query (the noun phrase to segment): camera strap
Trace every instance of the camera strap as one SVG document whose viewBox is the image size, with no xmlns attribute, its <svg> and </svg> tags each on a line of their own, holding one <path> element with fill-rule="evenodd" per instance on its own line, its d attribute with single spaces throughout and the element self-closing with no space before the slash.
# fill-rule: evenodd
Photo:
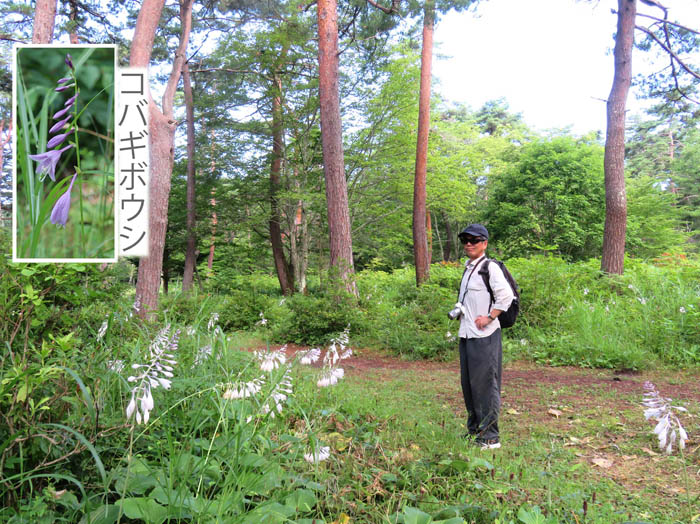
<svg viewBox="0 0 700 524">
<path fill-rule="evenodd" d="M 460 298 L 458 294 L 459 301 L 458 299 L 458 303 L 462 304 L 468 290 L 468 284 L 473 274 L 476 269 L 486 257 L 484 255 L 479 259 L 475 262 L 474 266 L 468 276 L 467 281 L 464 288 L 464 292 Z M 466 274 L 467 268 L 465 268 L 462 278 L 463 281 L 464 275 Z M 461 287 L 461 281 L 460 283 L 460 289 Z"/>
</svg>

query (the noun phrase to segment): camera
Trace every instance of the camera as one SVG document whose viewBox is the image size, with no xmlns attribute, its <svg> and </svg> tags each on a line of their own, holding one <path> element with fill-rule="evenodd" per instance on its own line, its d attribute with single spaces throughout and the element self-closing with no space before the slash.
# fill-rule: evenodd
<svg viewBox="0 0 700 524">
<path fill-rule="evenodd" d="M 456 303 L 452 310 L 451 309 L 448 313 L 448 318 L 452 320 L 459 319 L 463 312 L 464 307 L 460 302 Z"/>
</svg>

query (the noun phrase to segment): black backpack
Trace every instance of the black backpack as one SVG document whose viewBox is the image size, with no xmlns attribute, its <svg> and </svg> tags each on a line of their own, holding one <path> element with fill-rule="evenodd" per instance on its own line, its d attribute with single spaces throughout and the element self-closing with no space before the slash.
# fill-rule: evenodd
<svg viewBox="0 0 700 524">
<path fill-rule="evenodd" d="M 479 270 L 479 273 L 482 277 L 485 285 L 489 293 L 491 305 L 495 302 L 494 295 L 489 280 L 490 276 L 488 267 L 491 262 L 496 264 L 500 267 L 514 294 L 514 298 L 507 310 L 502 312 L 498 317 L 501 328 L 508 328 L 513 326 L 519 312 L 519 305 L 520 297 L 519 288 L 515 280 L 502 261 L 488 258 Z"/>
</svg>

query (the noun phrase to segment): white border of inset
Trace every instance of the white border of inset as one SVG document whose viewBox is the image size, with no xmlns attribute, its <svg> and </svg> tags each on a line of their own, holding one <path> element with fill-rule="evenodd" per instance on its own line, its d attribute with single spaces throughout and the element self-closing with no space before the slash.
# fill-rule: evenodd
<svg viewBox="0 0 700 524">
<path fill-rule="evenodd" d="M 117 177 L 119 172 L 117 148 L 118 142 L 116 115 L 119 101 L 118 97 L 117 80 L 119 69 L 118 65 L 119 49 L 117 44 L 70 44 L 57 43 L 48 45 L 42 44 L 14 44 L 12 52 L 12 112 L 13 126 L 12 151 L 13 155 L 12 172 L 12 263 L 115 263 L 118 259 L 118 234 L 119 216 L 118 185 Z M 18 258 L 16 250 L 17 206 L 17 117 L 16 105 L 17 95 L 16 91 L 17 81 L 17 56 L 19 48 L 112 48 L 114 52 L 114 106 L 113 110 L 114 134 L 114 230 L 114 258 Z"/>
</svg>

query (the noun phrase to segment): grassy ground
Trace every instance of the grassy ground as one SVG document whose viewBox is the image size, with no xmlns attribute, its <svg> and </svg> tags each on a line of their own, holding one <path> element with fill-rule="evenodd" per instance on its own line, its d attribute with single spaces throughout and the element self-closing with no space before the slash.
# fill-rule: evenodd
<svg viewBox="0 0 700 524">
<path fill-rule="evenodd" d="M 504 375 L 501 427 L 503 449 L 485 452 L 470 446 L 460 437 L 466 430 L 457 363 L 407 362 L 366 352 L 348 362 L 348 377 L 333 390 L 334 400 L 324 437 L 335 451 L 329 461 L 318 466 L 318 480 L 327 486 L 324 514 L 348 515 L 353 522 L 379 522 L 397 518 L 406 522 L 429 522 L 428 516 L 401 508 L 407 505 L 440 520 L 461 513 L 468 522 L 531 523 L 570 522 L 697 522 L 700 518 L 700 454 L 699 447 L 700 386 L 695 376 L 681 373 L 619 374 L 609 371 L 541 367 L 526 363 L 508 363 Z M 682 419 L 691 437 L 684 454 L 664 455 L 658 450 L 650 422 L 645 421 L 640 403 L 645 380 L 653 380 L 661 392 L 689 409 Z"/>
</svg>

